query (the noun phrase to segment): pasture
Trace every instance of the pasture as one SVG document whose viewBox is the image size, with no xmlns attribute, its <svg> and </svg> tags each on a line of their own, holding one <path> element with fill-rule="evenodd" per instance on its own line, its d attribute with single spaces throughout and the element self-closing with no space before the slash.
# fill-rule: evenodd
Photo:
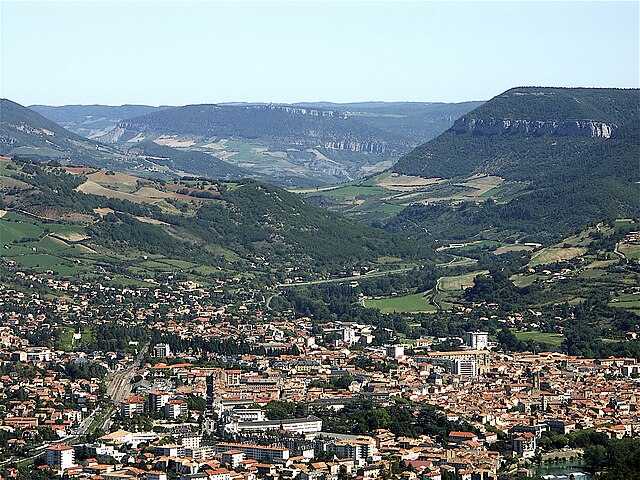
<svg viewBox="0 0 640 480">
<path fill-rule="evenodd" d="M 401 296 L 388 297 L 377 299 L 367 299 L 364 303 L 365 307 L 370 308 L 377 308 L 383 313 L 396 313 L 436 312 L 436 307 L 430 302 L 430 291 Z"/>
</svg>

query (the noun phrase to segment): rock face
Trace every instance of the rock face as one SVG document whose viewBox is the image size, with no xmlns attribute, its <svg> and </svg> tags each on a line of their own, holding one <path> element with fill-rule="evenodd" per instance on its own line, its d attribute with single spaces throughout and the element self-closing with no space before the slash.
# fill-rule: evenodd
<svg viewBox="0 0 640 480">
<path fill-rule="evenodd" d="M 350 150 L 354 152 L 359 152 L 377 154 L 382 154 L 387 151 L 386 144 L 382 142 L 370 141 L 358 141 L 352 140 L 350 141 L 338 140 L 324 142 L 323 146 L 328 149 L 337 150 Z"/>
<path fill-rule="evenodd" d="M 619 126 L 591 120 L 554 121 L 537 121 L 502 119 L 474 119 L 466 117 L 462 117 L 455 122 L 451 129 L 456 133 L 470 133 L 484 135 L 518 134 L 523 135 L 542 135 L 573 136 L 599 138 L 610 138 L 614 137 Z"/>
</svg>

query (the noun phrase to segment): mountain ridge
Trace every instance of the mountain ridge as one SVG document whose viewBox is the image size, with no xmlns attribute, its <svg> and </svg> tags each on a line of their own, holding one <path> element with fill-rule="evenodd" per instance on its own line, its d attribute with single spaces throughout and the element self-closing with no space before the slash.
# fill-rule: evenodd
<svg viewBox="0 0 640 480">
<path fill-rule="evenodd" d="M 463 238 L 465 225 L 474 234 L 493 227 L 516 232 L 518 221 L 527 226 L 523 230 L 527 233 L 546 236 L 566 232 L 590 222 L 618 216 L 635 216 L 640 210 L 640 202 L 636 193 L 640 174 L 637 161 L 640 156 L 639 131 L 640 89 L 584 89 L 540 87 L 517 87 L 503 93 L 462 117 L 448 130 L 437 138 L 418 147 L 398 161 L 391 170 L 399 174 L 451 179 L 483 174 L 498 176 L 519 189 L 518 193 L 488 201 L 464 202 L 459 205 L 433 201 L 428 205 L 412 204 L 389 223 L 392 229 L 407 228 L 412 222 L 431 225 L 435 232 L 455 238 Z M 584 121 L 584 127 L 562 129 L 563 122 L 574 126 L 576 121 Z M 487 124 L 488 128 L 474 128 Z"/>
</svg>

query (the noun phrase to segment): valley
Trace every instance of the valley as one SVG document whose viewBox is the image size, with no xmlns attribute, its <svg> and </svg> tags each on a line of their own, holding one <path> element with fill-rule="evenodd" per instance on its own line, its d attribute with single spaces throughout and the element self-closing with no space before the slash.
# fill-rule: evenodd
<svg viewBox="0 0 640 480">
<path fill-rule="evenodd" d="M 312 441 L 315 460 L 324 460 L 337 434 L 347 446 L 383 435 L 389 445 L 356 462 L 347 455 L 333 459 L 349 467 L 410 472 L 396 462 L 398 446 L 429 442 L 440 456 L 445 451 L 475 458 L 475 470 L 506 478 L 532 463 L 517 447 L 526 424 L 541 430 L 532 447 L 541 460 L 564 454 L 559 445 L 581 446 L 585 459 L 598 447 L 616 448 L 635 439 L 615 440 L 618 429 L 633 423 L 631 411 L 609 406 L 631 402 L 640 351 L 639 227 L 636 174 L 629 166 L 639 150 L 633 131 L 634 112 L 606 113 L 609 136 L 584 136 L 585 129 L 548 130 L 548 124 L 479 122 L 489 113 L 525 118 L 527 91 L 488 101 L 438 137 L 394 161 L 385 159 L 351 175 L 345 162 L 366 154 L 358 147 L 340 160 L 327 154 L 330 148 L 296 144 L 294 115 L 310 116 L 308 106 L 274 108 L 285 119 L 278 138 L 211 137 L 195 119 L 189 133 L 166 133 L 173 109 L 153 109 L 134 122 L 112 118 L 98 127 L 122 134 L 111 146 L 82 139 L 17 105 L 3 102 L 18 121 L 2 118 L 5 157 L 0 157 L 0 324 L 3 335 L 0 363 L 11 383 L 5 425 L 22 418 L 18 399 L 43 387 L 35 385 L 44 373 L 70 388 L 79 408 L 63 406 L 55 395 L 45 403 L 73 413 L 74 419 L 54 425 L 36 419 L 38 436 L 16 447 L 22 426 L 0 437 L 7 454 L 0 453 L 0 467 L 15 465 L 29 478 L 59 444 L 72 450 L 84 464 L 72 467 L 89 475 L 95 445 L 108 445 L 100 461 L 121 461 L 122 473 L 142 464 L 116 449 L 147 452 L 163 473 L 178 474 L 178 467 L 163 464 L 155 452 L 191 437 L 205 443 L 190 449 L 189 455 L 208 455 L 224 475 L 243 474 L 209 450 L 229 438 L 245 451 L 258 434 L 235 432 L 246 409 L 226 408 L 239 391 L 252 412 L 269 419 L 246 425 L 291 425 L 292 431 L 262 432 L 260 440 L 298 454 Z M 391 128 L 395 113 L 379 113 L 383 105 L 371 105 L 370 126 Z M 150 440 L 150 447 L 118 447 L 119 435 Z M 581 427 L 557 432 L 547 426 L 578 420 Z M 11 374 L 20 371 L 37 380 L 17 386 Z M 592 394 L 603 380 L 613 385 L 608 395 Z M 457 444 L 454 438 L 480 434 L 474 444 Z M 80 117 L 73 126 L 88 136 L 87 123 Z M 81 410 L 81 398 L 91 390 L 95 399 Z M 494 415 L 479 419 L 477 403 Z M 437 478 L 441 465 L 422 469 Z M 172 399 L 159 409 L 151 404 L 164 397 Z M 604 155 L 610 163 L 586 167 Z M 261 106 L 260 114 L 273 114 L 273 108 Z M 327 174 L 327 164 L 344 172 Z"/>
</svg>

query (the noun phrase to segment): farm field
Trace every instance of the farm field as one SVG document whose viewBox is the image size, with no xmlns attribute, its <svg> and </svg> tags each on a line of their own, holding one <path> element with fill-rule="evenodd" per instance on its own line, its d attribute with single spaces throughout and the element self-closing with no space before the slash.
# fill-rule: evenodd
<svg viewBox="0 0 640 480">
<path fill-rule="evenodd" d="M 624 254 L 627 259 L 640 259 L 640 245 L 632 244 L 628 244 L 622 243 L 618 245 L 618 250 L 623 254 Z"/>
<path fill-rule="evenodd" d="M 478 275 L 485 275 L 490 272 L 487 270 L 481 270 L 467 273 L 462 275 L 441 277 L 438 281 L 438 285 L 437 287 L 439 291 L 451 292 L 454 291 L 461 291 L 465 285 L 469 285 L 473 284 L 474 278 Z"/>
<path fill-rule="evenodd" d="M 548 247 L 534 253 L 528 265 L 533 266 L 549 264 L 571 259 L 586 253 L 586 248 L 582 247 L 570 247 L 566 248 Z"/>
<path fill-rule="evenodd" d="M 612 299 L 612 301 L 608 304 L 613 307 L 622 308 L 630 310 L 640 315 L 640 294 L 623 294 Z"/>
<path fill-rule="evenodd" d="M 515 336 L 520 340 L 525 341 L 532 340 L 540 343 L 544 343 L 550 345 L 554 347 L 559 347 L 564 339 L 564 335 L 557 333 L 547 333 L 536 331 L 526 331 L 522 332 L 514 331 Z"/>
<path fill-rule="evenodd" d="M 430 302 L 429 295 L 430 292 L 421 292 L 409 295 L 376 299 L 367 299 L 364 303 L 367 308 L 377 308 L 383 313 L 391 313 L 396 312 L 400 313 L 413 312 L 436 312 L 436 307 Z"/>
</svg>

